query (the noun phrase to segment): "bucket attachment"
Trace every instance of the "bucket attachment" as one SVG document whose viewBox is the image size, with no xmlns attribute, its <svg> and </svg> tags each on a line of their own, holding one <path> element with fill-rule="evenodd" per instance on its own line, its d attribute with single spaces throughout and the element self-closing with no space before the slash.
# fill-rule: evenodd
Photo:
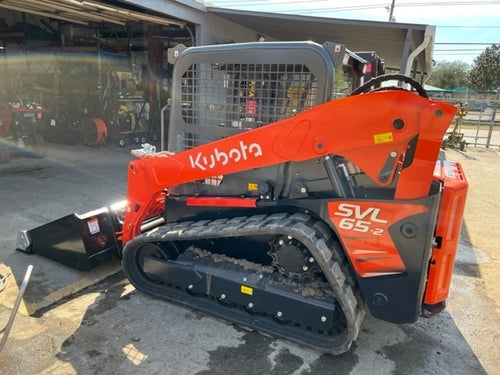
<svg viewBox="0 0 500 375">
<path fill-rule="evenodd" d="M 120 218 L 123 213 L 125 202 L 109 207 L 105 207 L 82 214 L 71 214 L 30 230 L 22 230 L 18 234 L 16 249 L 29 254 L 38 254 L 75 269 L 83 271 L 89 270 L 114 258 L 120 258 L 122 247 L 116 236 L 116 232 L 121 230 Z"/>
</svg>

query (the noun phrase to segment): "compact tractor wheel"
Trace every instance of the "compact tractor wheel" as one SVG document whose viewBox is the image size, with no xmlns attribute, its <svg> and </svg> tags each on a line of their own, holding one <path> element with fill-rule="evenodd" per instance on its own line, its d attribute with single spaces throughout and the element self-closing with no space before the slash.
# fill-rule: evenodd
<svg viewBox="0 0 500 375">
<path fill-rule="evenodd" d="M 128 143 L 126 139 L 124 138 L 120 138 L 117 142 L 117 144 L 121 147 L 126 147 Z"/>
<path fill-rule="evenodd" d="M 43 138 L 41 134 L 37 133 L 36 133 L 31 136 L 29 143 L 25 144 L 27 150 L 30 154 L 31 156 L 35 158 L 40 159 L 44 158 L 47 154 L 47 149 Z"/>
</svg>

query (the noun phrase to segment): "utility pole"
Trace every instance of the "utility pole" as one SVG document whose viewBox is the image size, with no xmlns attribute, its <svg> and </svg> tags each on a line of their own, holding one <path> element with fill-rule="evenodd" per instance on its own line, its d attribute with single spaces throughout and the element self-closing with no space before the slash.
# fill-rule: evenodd
<svg viewBox="0 0 500 375">
<path fill-rule="evenodd" d="M 393 16 L 394 9 L 395 5 L 395 0 L 392 0 L 392 5 L 391 3 L 389 18 L 388 22 L 394 22 L 395 20 Z"/>
</svg>

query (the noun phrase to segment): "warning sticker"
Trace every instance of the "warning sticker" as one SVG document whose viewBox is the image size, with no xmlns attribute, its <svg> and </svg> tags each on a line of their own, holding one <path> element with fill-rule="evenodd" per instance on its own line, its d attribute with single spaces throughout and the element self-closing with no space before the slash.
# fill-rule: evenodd
<svg viewBox="0 0 500 375">
<path fill-rule="evenodd" d="M 100 229 L 99 224 L 97 219 L 94 219 L 87 222 L 90 234 L 95 234 L 100 232 Z"/>
<path fill-rule="evenodd" d="M 257 191 L 258 187 L 258 184 L 254 183 L 248 183 L 248 191 Z"/>
<path fill-rule="evenodd" d="M 241 293 L 249 295 L 253 295 L 253 288 L 243 285 L 241 285 Z"/>
<path fill-rule="evenodd" d="M 388 132 L 386 133 L 375 134 L 374 137 L 374 143 L 377 144 L 391 142 L 393 141 L 393 136 L 392 132 Z"/>
</svg>

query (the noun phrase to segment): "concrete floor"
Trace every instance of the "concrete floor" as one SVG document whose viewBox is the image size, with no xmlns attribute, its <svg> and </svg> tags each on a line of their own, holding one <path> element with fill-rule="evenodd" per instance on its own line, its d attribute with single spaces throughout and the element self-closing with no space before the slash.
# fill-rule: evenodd
<svg viewBox="0 0 500 375">
<path fill-rule="evenodd" d="M 14 250 L 18 230 L 32 228 L 73 212 L 82 213 L 123 199 L 126 191 L 126 165 L 132 157 L 127 150 L 113 147 L 94 149 L 83 146 L 50 145 L 46 159 L 17 158 L 0 167 L 0 273 L 11 272 L 6 289 L 0 293 L 0 328 L 4 326 L 27 265 L 33 263 L 34 269 L 21 312 L 17 317 L 6 346 L 0 354 L 1 374 L 231 374 L 403 374 L 500 374 L 500 293 L 497 274 L 500 261 L 498 218 L 500 203 L 497 189 L 500 178 L 500 153 L 490 149 L 469 149 L 464 153 L 448 149 L 446 158 L 462 162 L 470 183 L 466 214 L 447 311 L 430 320 L 421 319 L 416 324 L 396 325 L 366 318 L 357 342 L 349 352 L 337 357 L 325 355 L 253 332 L 249 332 L 192 310 L 139 293 L 123 278 L 118 261 L 89 272 L 78 272 L 40 256 L 23 254 Z"/>
</svg>

